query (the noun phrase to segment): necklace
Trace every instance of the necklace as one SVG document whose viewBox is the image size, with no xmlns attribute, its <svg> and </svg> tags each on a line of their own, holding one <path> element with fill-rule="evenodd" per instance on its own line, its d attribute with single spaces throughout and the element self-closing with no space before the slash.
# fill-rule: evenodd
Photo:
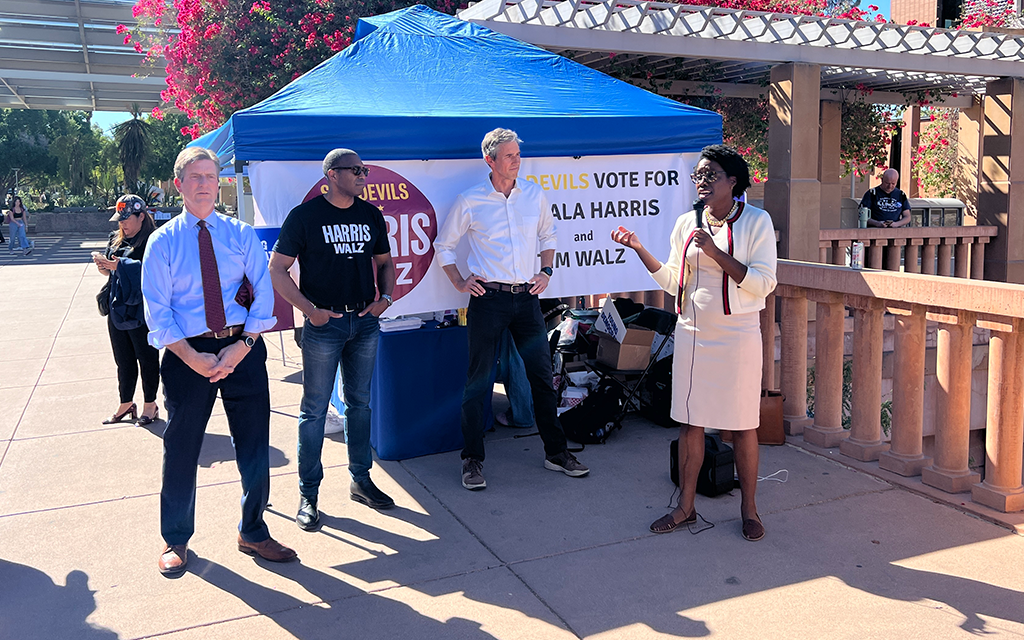
<svg viewBox="0 0 1024 640">
<path fill-rule="evenodd" d="M 726 220 L 734 215 L 738 207 L 738 202 L 735 201 L 728 215 L 724 219 L 719 219 L 711 215 L 709 210 L 705 210 L 705 217 L 709 226 L 715 228 L 720 228 L 726 224 Z"/>
</svg>

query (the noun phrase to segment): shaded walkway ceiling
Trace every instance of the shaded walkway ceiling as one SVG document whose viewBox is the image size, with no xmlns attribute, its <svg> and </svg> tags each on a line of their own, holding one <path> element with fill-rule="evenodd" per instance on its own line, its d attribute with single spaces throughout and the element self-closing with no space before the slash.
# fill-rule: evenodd
<svg viewBox="0 0 1024 640">
<path fill-rule="evenodd" d="M 0 108 L 75 109 L 94 111 L 128 111 L 131 103 L 137 103 L 145 113 L 160 104 L 159 92 L 166 87 L 163 69 L 140 68 L 141 56 L 114 31 L 118 24 L 133 25 L 132 0 L 0 0 Z M 131 77 L 148 72 L 150 77 Z"/>
<path fill-rule="evenodd" d="M 942 96 L 944 106 L 969 106 L 974 95 L 984 94 L 986 81 L 999 77 L 1024 77 L 1024 37 L 1012 34 L 951 30 L 899 25 L 630 0 L 484 0 L 459 13 L 459 17 L 559 53 L 605 72 L 635 68 L 634 83 L 652 72 L 656 81 L 665 77 L 684 78 L 660 93 L 700 95 L 716 90 L 733 97 L 754 97 L 767 91 L 771 67 L 781 63 L 798 62 L 821 65 L 822 99 L 834 100 L 861 87 L 872 91 L 867 101 L 900 104 L 925 92 Z"/>
</svg>

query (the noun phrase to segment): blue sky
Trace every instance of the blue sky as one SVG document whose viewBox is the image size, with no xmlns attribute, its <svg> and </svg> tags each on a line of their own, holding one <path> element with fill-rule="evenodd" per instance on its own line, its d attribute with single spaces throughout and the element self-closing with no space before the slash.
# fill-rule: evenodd
<svg viewBox="0 0 1024 640">
<path fill-rule="evenodd" d="M 132 118 L 131 114 L 126 112 L 117 112 L 97 111 L 93 113 L 92 122 L 103 129 L 106 134 L 112 136 L 111 127 Z"/>
<path fill-rule="evenodd" d="M 867 5 L 874 5 L 879 7 L 878 13 L 880 13 L 887 18 L 891 18 L 891 5 L 890 0 L 861 0 L 861 8 L 867 10 Z"/>
</svg>

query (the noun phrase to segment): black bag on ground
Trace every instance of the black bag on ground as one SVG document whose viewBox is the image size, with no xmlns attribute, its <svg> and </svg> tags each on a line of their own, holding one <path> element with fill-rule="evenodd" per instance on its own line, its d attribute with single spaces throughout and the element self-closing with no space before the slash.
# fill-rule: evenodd
<svg viewBox="0 0 1024 640">
<path fill-rule="evenodd" d="M 576 406 L 564 412 L 559 418 L 565 434 L 566 438 L 580 444 L 600 444 L 606 441 L 611 431 L 622 426 L 615 420 L 620 414 L 625 397 L 620 386 L 610 381 L 604 381 Z"/>
<path fill-rule="evenodd" d="M 671 418 L 672 381 L 671 375 L 673 356 L 669 355 L 656 362 L 651 368 L 640 391 L 641 407 L 640 412 L 644 417 L 661 426 L 668 428 L 677 428 L 681 425 Z"/>
<path fill-rule="evenodd" d="M 731 447 L 725 444 L 717 434 L 705 434 L 705 447 L 703 463 L 697 481 L 696 491 L 702 495 L 713 497 L 731 491 L 734 487 L 735 470 L 734 465 L 734 453 Z M 670 476 L 674 484 L 679 485 L 678 440 L 673 440 L 670 445 Z"/>
</svg>

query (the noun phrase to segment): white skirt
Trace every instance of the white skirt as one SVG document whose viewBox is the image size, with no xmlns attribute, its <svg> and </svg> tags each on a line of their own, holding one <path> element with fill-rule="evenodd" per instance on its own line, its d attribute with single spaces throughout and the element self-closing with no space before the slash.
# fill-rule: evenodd
<svg viewBox="0 0 1024 640">
<path fill-rule="evenodd" d="M 696 270 L 687 286 L 685 307 L 677 322 L 674 340 L 672 418 L 680 423 L 728 431 L 757 429 L 759 422 L 762 364 L 762 350 L 759 312 L 725 315 L 722 297 L 724 272 L 719 265 L 696 247 L 691 247 L 686 258 Z"/>
</svg>

